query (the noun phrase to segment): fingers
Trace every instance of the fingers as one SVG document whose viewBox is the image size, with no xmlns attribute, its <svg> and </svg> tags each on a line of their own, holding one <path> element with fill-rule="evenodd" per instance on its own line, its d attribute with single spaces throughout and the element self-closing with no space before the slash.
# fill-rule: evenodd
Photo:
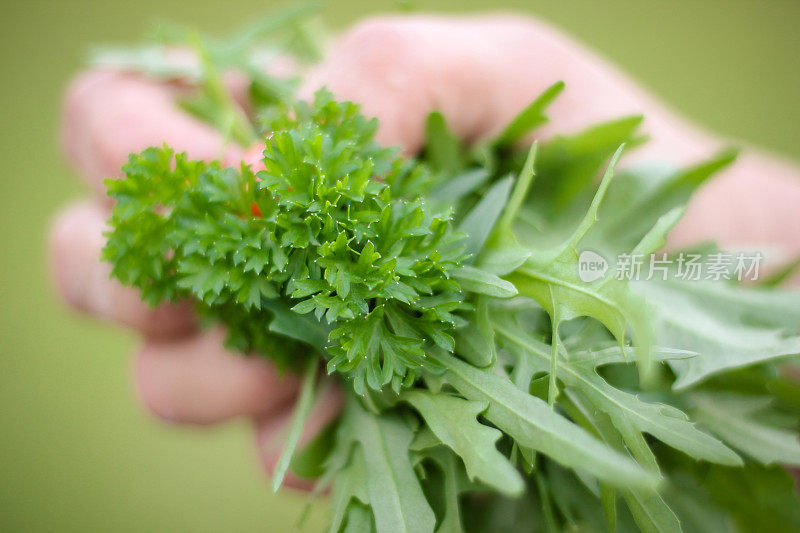
<svg viewBox="0 0 800 533">
<path fill-rule="evenodd" d="M 697 244 L 703 238 L 712 237 L 722 249 L 737 251 L 760 251 L 767 255 L 776 255 L 770 267 L 790 261 L 800 254 L 800 212 L 797 207 L 800 203 L 800 173 L 795 165 L 755 152 L 748 152 L 741 157 L 734 168 L 704 186 L 692 199 L 686 214 L 670 235 L 669 244 L 675 248 L 686 247 Z M 800 272 L 789 282 L 795 286 L 800 285 Z"/>
<path fill-rule="evenodd" d="M 273 474 L 283 448 L 285 433 L 291 418 L 293 410 L 289 408 L 280 413 L 269 416 L 263 416 L 256 419 L 256 445 L 260 460 L 268 476 Z M 336 418 L 341 411 L 344 399 L 341 389 L 333 383 L 332 386 L 325 388 L 318 386 L 318 390 L 324 390 L 323 394 L 317 399 L 305 425 L 299 444 L 298 451 L 302 449 L 307 445 L 330 423 Z M 313 486 L 313 482 L 294 476 L 290 470 L 287 474 L 285 481 L 285 485 L 295 488 L 308 490 Z"/>
<path fill-rule="evenodd" d="M 378 117 L 381 123 L 380 142 L 401 146 L 412 152 L 420 148 L 423 141 L 424 122 L 429 112 L 439 109 L 460 137 L 470 140 L 495 133 L 545 89 L 558 80 L 566 81 L 566 90 L 550 107 L 551 124 L 537 134 L 547 137 L 551 132 L 570 133 L 600 121 L 631 114 L 647 113 L 646 128 L 653 138 L 650 149 L 671 152 L 687 159 L 708 154 L 709 141 L 673 116 L 621 73 L 601 58 L 549 27 L 530 19 L 510 16 L 450 17 L 413 16 L 369 19 L 347 32 L 322 64 L 310 74 L 301 92 L 306 98 L 323 84 L 339 97 L 360 102 L 366 114 Z"/>
<path fill-rule="evenodd" d="M 272 411 L 287 403 L 296 392 L 296 379 L 288 375 L 280 375 L 271 364 L 259 358 L 233 354 L 222 347 L 223 334 L 219 331 L 189 336 L 184 335 L 194 329 L 194 321 L 190 310 L 183 306 L 165 306 L 152 310 L 142 303 L 137 291 L 123 287 L 109 278 L 109 267 L 99 261 L 105 217 L 104 210 L 95 204 L 78 204 L 64 212 L 55 223 L 51 241 L 57 285 L 64 299 L 77 309 L 131 326 L 145 333 L 149 338 L 136 360 L 138 390 L 143 403 L 156 415 L 172 421 L 202 424 L 218 422 L 235 416 L 260 414 Z"/>
<path fill-rule="evenodd" d="M 547 110 L 551 122 L 534 134 L 544 139 L 556 132 L 569 134 L 596 123 L 630 114 L 645 114 L 644 130 L 652 140 L 625 157 L 625 165 L 659 158 L 682 165 L 710 157 L 720 143 L 680 118 L 603 59 L 557 31 L 534 20 L 511 16 L 449 17 L 414 16 L 368 19 L 347 32 L 322 64 L 311 72 L 300 94 L 307 98 L 319 87 L 326 86 L 340 98 L 361 102 L 365 113 L 380 119 L 379 141 L 400 146 L 413 153 L 422 146 L 426 116 L 433 110 L 441 111 L 456 134 L 468 140 L 494 135 L 546 88 L 559 79 L 566 82 L 566 88 Z M 727 248 L 755 244 L 777 246 L 789 255 L 800 250 L 800 212 L 796 207 L 800 198 L 800 173 L 797 168 L 751 152 L 700 190 L 690 202 L 685 220 L 677 228 L 672 242 L 683 244 L 712 239 L 721 241 Z"/>
<path fill-rule="evenodd" d="M 136 358 L 135 369 L 138 392 L 142 401 L 154 414 L 169 421 L 198 424 L 211 424 L 242 415 L 256 415 L 275 412 L 286 406 L 297 392 L 297 379 L 290 374 L 280 374 L 272 364 L 261 358 L 229 352 L 222 345 L 224 334 L 219 328 L 202 334 L 182 339 L 160 340 L 148 340 Z"/>
<path fill-rule="evenodd" d="M 71 306 L 86 313 L 132 327 L 150 336 L 182 335 L 194 330 L 195 322 L 189 304 L 159 306 L 154 309 L 143 303 L 137 290 L 124 287 L 110 277 L 110 266 L 99 259 L 105 240 L 102 234 L 105 228 L 106 213 L 103 208 L 93 203 L 86 202 L 73 205 L 58 216 L 51 231 L 50 244 L 53 272 L 57 287 L 63 299 Z"/>
<path fill-rule="evenodd" d="M 93 69 L 82 74 L 73 81 L 67 91 L 63 112 L 62 141 L 67 156 L 79 171 L 100 194 L 104 194 L 103 179 L 110 177 L 117 177 L 129 154 L 166 143 L 178 151 L 186 151 L 191 158 L 208 160 L 223 158 L 236 161 L 240 156 L 240 150 L 234 145 L 226 145 L 221 136 L 210 126 L 194 118 L 177 107 L 175 101 L 182 89 L 177 85 L 162 83 L 129 73 Z"/>
</svg>

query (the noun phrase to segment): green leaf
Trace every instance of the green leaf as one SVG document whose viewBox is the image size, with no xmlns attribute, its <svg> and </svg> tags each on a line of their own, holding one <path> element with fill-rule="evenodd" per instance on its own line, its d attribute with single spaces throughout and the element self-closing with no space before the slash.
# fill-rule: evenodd
<svg viewBox="0 0 800 533">
<path fill-rule="evenodd" d="M 693 192 L 715 174 L 735 161 L 737 154 L 736 150 L 726 150 L 708 161 L 686 169 L 673 172 L 659 180 L 654 180 L 648 175 L 639 179 L 650 181 L 644 186 L 645 190 L 638 192 L 635 198 L 620 198 L 619 202 L 611 201 L 607 207 L 608 220 L 601 225 L 601 230 L 611 242 L 630 242 L 636 240 L 654 225 L 658 218 L 667 212 L 686 203 Z"/>
<path fill-rule="evenodd" d="M 306 315 L 299 315 L 294 312 L 285 304 L 279 301 L 265 302 L 264 307 L 272 312 L 274 316 L 273 320 L 269 323 L 269 329 L 274 332 L 285 336 L 291 338 L 302 341 L 321 351 L 324 349 L 330 330 L 314 318 Z"/>
<path fill-rule="evenodd" d="M 745 397 L 734 398 L 722 395 L 696 394 L 692 396 L 695 417 L 699 422 L 736 448 L 765 465 L 778 464 L 800 467 L 800 440 L 796 432 L 771 426 L 758 420 L 758 405 L 752 406 L 752 401 Z"/>
<path fill-rule="evenodd" d="M 729 512 L 740 531 L 796 531 L 800 529 L 800 503 L 792 476 L 782 468 L 775 466 L 767 468 L 756 464 L 748 464 L 742 469 L 728 469 L 720 467 L 713 467 L 704 475 L 703 484 L 711 494 L 714 501 Z"/>
<path fill-rule="evenodd" d="M 781 285 L 788 281 L 794 275 L 800 270 L 800 255 L 791 260 L 786 262 L 766 277 L 760 281 L 759 286 L 776 287 Z"/>
<path fill-rule="evenodd" d="M 741 461 L 736 454 L 715 438 L 699 430 L 684 413 L 674 407 L 663 404 L 646 403 L 634 395 L 613 387 L 596 372 L 595 367 L 604 361 L 587 357 L 577 361 L 565 359 L 560 362 L 558 369 L 558 377 L 568 387 L 578 390 L 597 409 L 607 414 L 615 426 L 622 431 L 628 428 L 650 434 L 669 445 L 695 458 L 727 465 L 740 465 Z M 505 317 L 502 326 L 495 323 L 495 331 L 504 341 L 507 348 L 528 358 L 528 362 L 536 372 L 548 372 L 550 368 L 550 347 L 528 335 L 521 324 L 516 324 L 512 317 Z"/>
<path fill-rule="evenodd" d="M 502 211 L 510 194 L 513 183 L 513 179 L 509 176 L 495 183 L 472 210 L 465 216 L 457 230 L 467 235 L 466 246 L 466 253 L 475 258 L 483 247 Z"/>
<path fill-rule="evenodd" d="M 335 473 L 335 478 L 332 499 L 332 516 L 329 533 L 338 533 L 347 518 L 350 507 L 358 502 L 369 505 L 369 498 L 366 486 L 368 476 L 363 454 L 360 448 L 351 449 L 349 440 L 343 442 L 336 443 L 340 450 L 346 450 L 349 454 L 343 458 L 347 463 L 339 468 L 329 470 Z"/>
<path fill-rule="evenodd" d="M 529 249 L 519 246 L 513 245 L 500 248 L 488 248 L 482 254 L 476 267 L 482 270 L 499 276 L 507 275 L 513 272 L 523 265 L 527 259 L 531 257 L 532 253 Z"/>
<path fill-rule="evenodd" d="M 628 486 L 621 488 L 620 492 L 625 500 L 634 519 L 641 531 L 652 533 L 681 533 L 681 527 L 678 518 L 666 503 L 658 492 L 651 487 L 634 487 Z M 627 443 L 632 454 L 641 462 L 645 463 L 652 472 L 658 472 L 658 466 L 650 450 L 646 449 L 646 445 L 639 434 L 635 439 L 628 438 L 616 429 L 607 415 L 598 412 L 594 412 L 587 406 L 587 402 L 579 392 L 573 392 L 569 397 L 569 403 L 574 409 L 570 412 L 590 428 L 612 447 L 623 452 Z"/>
<path fill-rule="evenodd" d="M 516 242 L 511 232 L 512 224 L 525 200 L 535 177 L 535 172 L 534 170 L 538 145 L 535 141 L 531 146 L 524 164 L 507 203 L 504 208 L 501 218 L 495 230 L 494 240 L 502 242 L 504 246 L 495 245 L 495 247 L 508 248 Z"/>
<path fill-rule="evenodd" d="M 373 519 L 372 515 L 367 507 L 356 503 L 351 503 L 347 511 L 346 524 L 344 529 L 344 533 L 361 533 L 374 531 Z"/>
<path fill-rule="evenodd" d="M 302 478 L 309 479 L 315 479 L 321 477 L 325 471 L 324 464 L 329 457 L 335 440 L 335 431 L 338 426 L 338 418 L 332 421 L 328 424 L 302 448 L 297 450 L 292 459 L 290 467 L 293 473 Z"/>
<path fill-rule="evenodd" d="M 496 348 L 494 332 L 491 324 L 488 298 L 480 296 L 475 301 L 475 310 L 466 316 L 470 324 L 455 330 L 456 351 L 467 361 L 478 367 L 486 367 L 494 363 L 496 359 Z"/>
<path fill-rule="evenodd" d="M 563 90 L 565 86 L 564 81 L 558 81 L 547 89 L 516 116 L 496 138 L 491 143 L 496 146 L 508 146 L 512 145 L 539 126 L 549 121 L 544 112 L 547 107 Z"/>
<path fill-rule="evenodd" d="M 433 394 L 419 390 L 410 390 L 403 393 L 402 399 L 412 405 L 418 411 L 432 431 L 442 442 L 453 450 L 464 462 L 468 476 L 472 479 L 477 478 L 498 491 L 513 496 L 521 493 L 524 486 L 523 481 L 518 472 L 496 448 L 496 442 L 502 435 L 500 431 L 482 424 L 476 418 L 488 408 L 487 402 L 468 401 L 442 393 Z"/>
<path fill-rule="evenodd" d="M 438 353 L 432 355 L 446 368 L 445 379 L 469 400 L 489 403 L 485 417 L 521 445 L 542 452 L 564 465 L 586 471 L 615 486 L 655 487 L 658 478 L 650 476 L 633 462 L 607 447 L 574 424 L 552 410 L 545 402 L 520 390 L 508 379 L 487 371 L 476 368 L 449 355 Z"/>
<path fill-rule="evenodd" d="M 713 502 L 708 491 L 687 473 L 679 470 L 670 470 L 670 477 L 671 483 L 667 487 L 664 497 L 679 519 L 683 530 L 688 532 L 699 531 L 706 533 L 731 533 L 731 526 L 730 519 L 723 510 Z M 703 465 L 697 465 L 699 470 L 704 470 Z"/>
<path fill-rule="evenodd" d="M 427 195 L 428 201 L 437 206 L 441 204 L 445 207 L 456 205 L 465 197 L 475 192 L 487 182 L 492 175 L 486 168 L 474 168 L 454 175 L 450 178 L 445 180 L 434 190 Z"/>
<path fill-rule="evenodd" d="M 678 378 L 672 387 L 684 389 L 721 372 L 760 363 L 772 361 L 800 354 L 800 336 L 787 336 L 787 326 L 793 321 L 796 329 L 800 321 L 795 322 L 799 307 L 787 298 L 773 298 L 767 293 L 752 292 L 743 289 L 738 291 L 715 284 L 699 282 L 658 282 L 637 285 L 637 290 L 644 294 L 656 312 L 657 342 L 665 341 L 699 353 L 696 357 L 668 362 Z M 772 302 L 779 304 L 785 299 L 785 314 L 770 306 Z"/>
<path fill-rule="evenodd" d="M 541 146 L 538 151 L 536 165 L 536 175 L 547 179 L 541 180 L 534 203 L 550 216 L 556 216 L 569 211 L 566 207 L 593 187 L 593 180 L 604 164 L 621 145 L 626 144 L 632 145 L 636 143 L 635 133 L 642 121 L 642 116 L 633 116 L 611 121 L 594 126 L 569 137 L 558 136 Z"/>
<path fill-rule="evenodd" d="M 465 290 L 479 294 L 500 298 L 508 298 L 516 295 L 517 291 L 513 284 L 491 273 L 469 266 L 464 266 L 452 271 L 451 275 L 460 282 L 461 287 Z"/>
<path fill-rule="evenodd" d="M 366 484 L 369 501 L 372 508 L 378 533 L 416 533 L 433 532 L 435 527 L 435 517 L 424 495 L 409 458 L 409 446 L 413 438 L 413 433 L 398 416 L 386 413 L 380 416 L 376 416 L 366 411 L 358 405 L 357 400 L 349 399 L 347 413 L 350 418 L 347 426 L 361 446 L 367 471 Z"/>
<path fill-rule="evenodd" d="M 542 250 L 531 250 L 531 255 L 521 267 L 507 277 L 522 295 L 533 299 L 546 310 L 553 320 L 553 333 L 555 338 L 559 323 L 583 316 L 595 318 L 608 328 L 620 344 L 625 344 L 628 327 L 632 330 L 633 337 L 637 344 L 640 372 L 645 380 L 650 378 L 651 366 L 650 355 L 652 334 L 649 319 L 650 312 L 644 298 L 630 290 L 628 284 L 611 277 L 606 277 L 593 283 L 587 283 L 580 279 L 578 269 L 578 246 L 597 220 L 599 207 L 612 179 L 614 167 L 622 151 L 621 146 L 612 158 L 599 188 L 588 211 L 566 243 L 554 249 Z"/>
<path fill-rule="evenodd" d="M 643 533 L 679 533 L 683 530 L 677 517 L 656 491 L 635 491 L 625 490 L 623 494 L 637 524 Z"/>
<path fill-rule="evenodd" d="M 666 213 L 657 220 L 655 224 L 645 235 L 632 251 L 630 255 L 640 255 L 644 256 L 652 254 L 664 247 L 666 243 L 666 237 L 668 233 L 682 217 L 684 213 L 684 208 L 677 207 Z"/>
<path fill-rule="evenodd" d="M 273 78 L 261 70 L 263 47 L 285 49 L 301 63 L 319 56 L 306 23 L 293 10 L 243 29 L 226 42 L 185 29 L 173 30 L 162 42 L 197 49 L 200 68 L 173 69 L 161 52 L 119 55 L 115 60 L 158 76 L 184 76 L 199 89 L 182 106 L 230 139 L 248 145 L 257 136 L 266 140 L 261 172 L 192 160 L 164 146 L 131 155 L 121 180 L 107 181 L 114 206 L 103 256 L 116 279 L 139 290 L 148 304 L 192 300 L 203 323 L 220 323 L 228 332 L 225 346 L 271 359 L 282 368 L 306 367 L 301 393 L 274 481 L 277 488 L 290 466 L 300 475 L 320 476 L 314 495 L 332 485 L 332 531 L 604 531 L 721 531 L 793 531 L 800 528 L 799 500 L 785 471 L 760 464 L 800 464 L 800 388 L 777 368 L 800 351 L 800 292 L 738 287 L 729 283 L 625 282 L 607 276 L 584 282 L 578 269 L 581 252 L 591 250 L 608 258 L 623 252 L 647 255 L 661 248 L 692 192 L 735 158 L 731 151 L 684 171 L 663 165 L 629 168 L 611 181 L 623 143 L 636 144 L 641 117 L 623 118 L 523 149 L 517 142 L 546 120 L 545 109 L 564 86 L 556 83 L 517 116 L 496 139 L 467 148 L 449 131 L 441 112 L 428 116 L 425 147 L 419 160 L 406 159 L 374 142 L 378 123 L 363 116 L 357 106 L 321 90 L 311 102 L 294 102 L 297 80 Z M 313 402 L 319 357 L 348 392 L 344 413 L 304 450 L 296 453 L 302 428 Z M 230 69 L 248 76 L 251 114 L 245 115 L 223 87 L 222 74 Z M 695 422 L 743 454 L 742 459 Z M 611 157 L 602 181 L 595 180 Z M 639 375 L 630 363 L 636 352 Z"/>
<path fill-rule="evenodd" d="M 452 453 L 434 453 L 427 456 L 435 460 L 441 468 L 444 476 L 443 489 L 445 502 L 444 515 L 437 526 L 436 533 L 463 533 L 464 529 L 462 523 L 460 508 L 460 497 L 459 476 L 461 473 L 461 465 Z"/>
<path fill-rule="evenodd" d="M 435 111 L 428 115 L 425 128 L 425 147 L 427 159 L 435 170 L 451 173 L 456 173 L 461 169 L 463 162 L 460 142 L 448 129 L 444 116 L 439 112 Z"/>
</svg>

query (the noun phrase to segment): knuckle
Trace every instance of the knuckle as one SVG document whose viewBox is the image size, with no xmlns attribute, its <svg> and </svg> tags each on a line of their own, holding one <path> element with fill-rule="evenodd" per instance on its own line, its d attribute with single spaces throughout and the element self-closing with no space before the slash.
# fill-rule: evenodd
<svg viewBox="0 0 800 533">
<path fill-rule="evenodd" d="M 353 44 L 366 45 L 381 45 L 398 41 L 406 38 L 406 33 L 403 29 L 403 22 L 390 17 L 372 17 L 359 22 L 352 27 L 344 36 L 345 41 Z"/>
<path fill-rule="evenodd" d="M 343 38 L 341 44 L 343 50 L 365 68 L 373 72 L 378 73 L 401 65 L 400 59 L 409 57 L 409 53 L 415 50 L 413 37 L 407 26 L 397 19 L 387 18 L 371 18 L 356 24 Z M 398 55 L 398 50 L 403 50 L 403 55 Z"/>
<path fill-rule="evenodd" d="M 91 102 L 94 91 L 107 83 L 110 77 L 110 73 L 94 69 L 90 69 L 80 73 L 71 80 L 66 89 L 64 101 L 66 109 L 82 109 L 86 103 Z"/>
</svg>

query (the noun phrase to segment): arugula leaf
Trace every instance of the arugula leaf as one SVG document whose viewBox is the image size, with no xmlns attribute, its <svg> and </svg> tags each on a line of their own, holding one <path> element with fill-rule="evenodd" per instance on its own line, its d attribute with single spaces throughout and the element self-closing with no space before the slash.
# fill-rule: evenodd
<svg viewBox="0 0 800 533">
<path fill-rule="evenodd" d="M 487 297 L 480 296 L 476 298 L 475 309 L 466 317 L 470 324 L 470 327 L 461 327 L 455 331 L 456 350 L 460 356 L 477 367 L 486 367 L 495 362 L 497 355 L 495 339 L 489 316 L 490 311 Z"/>
<path fill-rule="evenodd" d="M 582 316 L 592 317 L 604 324 L 621 344 L 625 343 L 627 327 L 631 328 L 638 347 L 640 366 L 643 378 L 649 379 L 651 333 L 648 318 L 649 312 L 645 300 L 631 291 L 626 284 L 611 277 L 603 279 L 593 286 L 580 280 L 576 266 L 578 261 L 577 247 L 595 223 L 600 205 L 613 176 L 613 170 L 622 150 L 621 146 L 611 160 L 599 189 L 587 213 L 566 243 L 554 249 L 542 250 L 531 250 L 531 255 L 521 267 L 507 277 L 517 288 L 521 294 L 537 301 L 549 314 L 553 323 L 553 346 L 551 374 L 554 378 L 558 364 L 558 335 L 560 323 Z M 556 382 L 551 380 L 551 392 Z M 555 400 L 551 394 L 551 403 Z"/>
<path fill-rule="evenodd" d="M 457 229 L 467 235 L 466 246 L 466 253 L 475 258 L 483 247 L 502 211 L 510 194 L 513 183 L 513 179 L 509 176 L 495 183 L 472 210 L 466 215 Z"/>
<path fill-rule="evenodd" d="M 794 322 L 796 328 L 800 323 L 797 306 L 789 313 L 783 314 L 769 304 L 783 300 L 790 309 L 792 304 L 787 299 L 741 290 L 734 293 L 721 287 L 710 288 L 702 283 L 684 284 L 660 283 L 640 284 L 637 288 L 653 303 L 656 314 L 657 340 L 663 339 L 698 353 L 697 357 L 668 362 L 678 378 L 673 386 L 678 389 L 687 388 L 720 372 L 784 358 L 800 354 L 800 337 L 787 335 L 788 324 Z M 751 318 L 762 310 L 764 314 L 755 319 Z"/>
<path fill-rule="evenodd" d="M 460 466 L 457 462 L 456 458 L 453 454 L 437 453 L 433 453 L 428 456 L 434 458 L 440 466 L 442 470 L 444 478 L 444 488 L 445 508 L 444 515 L 437 525 L 436 533 L 459 533 L 463 531 L 459 499 L 460 493 L 458 480 Z"/>
<path fill-rule="evenodd" d="M 635 133 L 642 121 L 642 116 L 633 116 L 601 124 L 569 137 L 559 136 L 541 146 L 536 163 L 536 175 L 549 177 L 542 184 L 533 200 L 543 211 L 551 216 L 560 212 L 570 213 L 568 206 L 588 191 L 596 174 L 620 146 L 626 144 L 633 147 L 638 141 Z M 581 205 L 581 209 L 585 209 L 585 205 Z"/>
<path fill-rule="evenodd" d="M 523 481 L 519 474 L 508 461 L 495 447 L 495 443 L 502 435 L 500 431 L 477 422 L 476 417 L 486 411 L 489 403 L 483 402 L 469 401 L 445 394 L 432 394 L 417 390 L 405 391 L 401 399 L 414 406 L 437 437 L 463 460 L 469 479 L 477 478 L 501 492 L 512 496 L 520 494 L 523 489 Z"/>
<path fill-rule="evenodd" d="M 461 154 L 461 147 L 460 142 L 449 130 L 442 114 L 438 112 L 433 112 L 428 116 L 425 128 L 426 148 L 426 157 L 433 170 L 454 174 L 461 170 L 463 158 Z"/>
<path fill-rule="evenodd" d="M 736 150 L 726 150 L 709 160 L 689 168 L 670 172 L 665 175 L 656 174 L 655 179 L 653 173 L 646 170 L 631 170 L 623 174 L 620 179 L 627 182 L 619 189 L 629 189 L 636 188 L 636 192 L 616 196 L 612 193 L 603 211 L 608 220 L 599 228 L 607 241 L 621 244 L 623 248 L 631 246 L 654 225 L 658 217 L 675 208 L 685 205 L 692 193 L 719 171 L 727 167 L 735 161 L 737 154 Z"/>
<path fill-rule="evenodd" d="M 333 489 L 332 507 L 333 513 L 329 530 L 332 533 L 338 533 L 349 516 L 349 510 L 354 506 L 359 507 L 363 504 L 369 504 L 369 497 L 366 486 L 367 471 L 362 451 L 358 448 L 352 449 L 349 445 L 344 449 L 352 450 L 352 456 L 346 465 L 338 469 L 329 470 L 336 473 L 336 477 Z"/>
<path fill-rule="evenodd" d="M 775 466 L 767 468 L 756 464 L 749 464 L 741 469 L 727 469 L 713 466 L 706 474 L 703 483 L 716 503 L 724 508 L 731 514 L 740 531 L 792 531 L 800 528 L 800 508 L 794 482 L 791 475 L 782 468 Z"/>
<path fill-rule="evenodd" d="M 357 503 L 351 503 L 347 510 L 346 525 L 344 529 L 344 533 L 361 533 L 375 530 L 373 523 L 372 516 L 368 508 Z"/>
<path fill-rule="evenodd" d="M 800 466 L 800 440 L 796 432 L 772 426 L 757 420 L 760 409 L 750 398 L 733 397 L 722 395 L 697 394 L 692 396 L 696 420 L 738 449 L 765 465 L 780 464 L 791 466 Z"/>
<path fill-rule="evenodd" d="M 697 429 L 684 413 L 670 405 L 646 403 L 634 395 L 618 389 L 608 383 L 596 371 L 596 367 L 605 362 L 601 359 L 590 357 L 574 360 L 565 357 L 558 366 L 558 377 L 569 387 L 580 391 L 595 408 L 605 413 L 620 431 L 631 430 L 648 433 L 662 441 L 698 459 L 729 465 L 740 465 L 741 461 L 738 456 L 716 439 Z M 550 347 L 528 335 L 513 317 L 498 317 L 495 322 L 495 331 L 504 342 L 504 346 L 521 357 L 525 357 L 534 372 L 545 372 L 549 370 Z"/>
<path fill-rule="evenodd" d="M 424 495 L 409 458 L 409 446 L 413 438 L 413 431 L 398 417 L 385 414 L 378 417 L 362 409 L 355 400 L 350 399 L 347 413 L 351 417 L 346 423 L 364 456 L 364 463 L 369 474 L 366 478 L 366 485 L 369 501 L 373 511 L 378 533 L 395 532 L 423 533 L 427 531 L 433 532 L 435 527 L 435 517 Z"/>
<path fill-rule="evenodd" d="M 494 275 L 494 274 L 468 266 L 463 266 L 451 272 L 452 277 L 460 282 L 462 289 L 471 291 L 471 292 L 499 298 L 508 298 L 516 295 L 517 291 L 513 284 Z"/>
<path fill-rule="evenodd" d="M 655 487 L 657 479 L 649 475 L 632 462 L 608 448 L 560 415 L 556 413 L 544 402 L 519 390 L 510 380 L 488 371 L 479 369 L 443 353 L 438 353 L 433 356 L 447 368 L 445 379 L 467 398 L 476 401 L 488 403 L 486 418 L 512 437 L 519 445 L 543 452 L 564 465 L 587 471 L 615 486 Z"/>
<path fill-rule="evenodd" d="M 565 85 L 563 81 L 558 81 L 548 88 L 530 104 L 521 111 L 491 143 L 496 147 L 504 147 L 512 145 L 517 142 L 526 134 L 548 121 L 544 113 L 545 108 L 563 91 Z"/>
<path fill-rule="evenodd" d="M 577 419 L 588 429 L 594 432 L 615 449 L 622 451 L 628 446 L 632 455 L 640 462 L 648 465 L 649 471 L 658 472 L 658 466 L 652 453 L 643 443 L 640 435 L 633 439 L 625 437 L 625 429 L 615 428 L 608 416 L 603 413 L 592 413 L 587 407 L 587 402 L 582 398 L 580 393 L 572 391 L 569 395 L 569 400 L 567 404 L 572 415 Z M 658 492 L 651 487 L 637 487 L 627 486 L 620 490 L 636 523 L 643 532 L 681 532 L 681 527 L 678 518 L 666 503 Z"/>
</svg>

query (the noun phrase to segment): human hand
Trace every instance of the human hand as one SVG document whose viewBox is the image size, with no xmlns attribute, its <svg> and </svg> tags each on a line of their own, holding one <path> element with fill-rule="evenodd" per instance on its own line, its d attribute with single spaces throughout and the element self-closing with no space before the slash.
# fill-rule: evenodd
<svg viewBox="0 0 800 533">
<path fill-rule="evenodd" d="M 535 135 L 544 139 L 553 132 L 570 133 L 602 120 L 643 112 L 650 142 L 627 158 L 631 161 L 658 157 L 685 164 L 709 156 L 719 144 L 715 138 L 675 116 L 605 61 L 547 26 L 521 17 L 493 16 L 464 18 L 414 17 L 370 19 L 347 31 L 323 63 L 311 72 L 301 93 L 307 96 L 324 84 L 340 98 L 362 103 L 365 114 L 380 118 L 379 141 L 401 146 L 410 154 L 421 147 L 426 114 L 440 109 L 457 135 L 471 141 L 495 132 L 552 82 L 563 79 L 568 87 L 550 109 L 551 123 Z M 297 384 L 293 377 L 282 377 L 261 358 L 244 358 L 223 350 L 220 331 L 197 332 L 189 309 L 181 305 L 149 310 L 134 292 L 109 279 L 107 266 L 98 262 L 108 210 L 101 179 L 117 175 L 128 153 L 165 142 L 195 158 L 236 161 L 249 155 L 228 145 L 209 127 L 176 109 L 173 102 L 181 88 L 126 74 L 93 71 L 84 74 L 72 84 L 65 103 L 64 142 L 68 156 L 97 192 L 96 199 L 72 207 L 56 221 L 52 238 L 56 278 L 63 297 L 76 308 L 139 330 L 146 340 L 136 359 L 137 385 L 142 402 L 157 416 L 179 422 L 209 424 L 244 415 L 254 417 L 262 461 L 269 471 L 277 459 L 276 451 L 265 446 L 288 419 Z M 800 182 L 796 168 L 755 152 L 745 152 L 739 162 L 701 190 L 692 201 L 686 216 L 671 237 L 674 244 L 712 238 L 728 248 L 743 244 L 780 245 L 792 254 L 800 251 Z M 336 415 L 341 402 L 337 390 L 319 402 L 306 431 L 310 436 Z"/>
</svg>

